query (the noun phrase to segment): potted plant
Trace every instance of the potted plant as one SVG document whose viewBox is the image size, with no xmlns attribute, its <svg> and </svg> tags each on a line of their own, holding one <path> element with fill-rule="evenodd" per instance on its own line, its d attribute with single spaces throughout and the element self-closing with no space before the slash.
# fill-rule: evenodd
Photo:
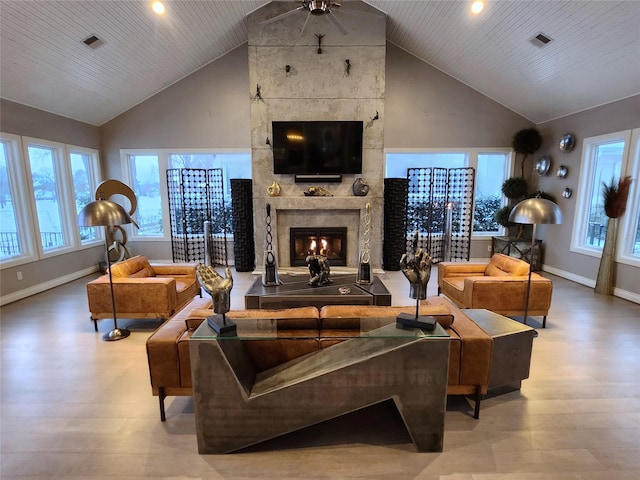
<svg viewBox="0 0 640 480">
<path fill-rule="evenodd" d="M 521 169 L 521 173 L 520 177 L 524 178 L 524 166 L 528 157 L 536 152 L 540 147 L 542 143 L 542 137 L 538 129 L 534 128 L 527 128 L 519 131 L 515 134 L 512 140 L 512 147 L 516 154 L 516 160 L 518 154 L 522 154 L 522 157 L 520 165 Z"/>
<path fill-rule="evenodd" d="M 519 131 L 515 134 L 512 140 L 512 147 L 516 154 L 516 159 L 518 154 L 522 155 L 520 166 L 521 172 L 520 176 L 514 176 L 507 179 L 502 186 L 502 192 L 508 200 L 508 205 L 497 210 L 495 216 L 496 222 L 507 229 L 516 225 L 509 221 L 510 212 L 517 202 L 527 197 L 528 193 L 528 185 L 524 175 L 524 166 L 527 158 L 538 150 L 542 143 L 542 137 L 537 128 L 527 128 Z M 519 224 L 516 238 L 522 238 L 524 230 L 523 226 Z"/>
</svg>

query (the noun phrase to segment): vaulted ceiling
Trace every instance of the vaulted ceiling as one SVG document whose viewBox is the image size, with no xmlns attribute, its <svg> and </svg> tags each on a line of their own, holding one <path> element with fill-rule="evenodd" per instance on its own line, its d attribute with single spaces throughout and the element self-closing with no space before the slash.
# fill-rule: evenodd
<svg viewBox="0 0 640 480">
<path fill-rule="evenodd" d="M 248 41 L 245 15 L 269 2 L 262 0 L 165 0 L 168 12 L 161 18 L 150 12 L 150 1 L 126 0 L 0 0 L 0 97 L 98 126 Z M 370 0 L 366 2 L 387 14 L 387 40 L 534 122 L 540 123 L 640 93 L 640 1 L 536 0 L 485 0 L 485 10 L 475 17 L 469 13 L 470 1 L 434 0 L 415 1 L 393 0 Z M 332 10 L 339 21 L 342 15 L 357 15 L 359 4 L 346 0 Z M 82 41 L 93 34 L 99 38 L 97 49 L 86 46 Z M 553 40 L 545 45 L 531 39 L 542 33 Z M 302 5 L 300 1 L 287 0 L 292 10 Z M 342 35 L 330 21 L 325 29 Z M 300 15 L 300 29 L 306 16 Z"/>
</svg>

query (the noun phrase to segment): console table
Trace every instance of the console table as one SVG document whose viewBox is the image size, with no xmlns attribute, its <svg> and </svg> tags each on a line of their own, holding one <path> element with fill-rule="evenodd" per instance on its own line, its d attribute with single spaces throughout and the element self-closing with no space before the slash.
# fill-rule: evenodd
<svg viewBox="0 0 640 480">
<path fill-rule="evenodd" d="M 304 306 L 314 306 L 319 308 L 325 305 L 370 305 L 391 306 L 391 294 L 379 278 L 374 277 L 371 284 L 363 285 L 356 283 L 356 275 L 331 275 L 332 282 L 321 287 L 313 287 L 308 285 L 309 275 L 280 275 L 282 284 L 277 286 L 263 286 L 261 278 L 257 278 L 245 294 L 245 309 L 271 309 L 288 308 Z M 349 293 L 341 294 L 339 290 L 340 286 L 349 288 Z"/>
<path fill-rule="evenodd" d="M 389 399 L 393 400 L 418 451 L 442 451 L 443 444 L 450 337 L 439 324 L 433 332 L 396 328 L 395 317 L 360 319 L 360 335 L 346 338 L 340 343 L 321 349 L 262 372 L 257 372 L 244 346 L 244 342 L 278 339 L 277 325 L 269 320 L 238 321 L 237 337 L 218 336 L 204 321 L 195 331 L 189 341 L 198 450 L 202 454 L 229 453 L 274 437 L 325 421 Z M 289 341 L 312 338 L 320 340 L 316 329 L 316 334 L 309 332 L 298 337 L 286 336 Z"/>
</svg>

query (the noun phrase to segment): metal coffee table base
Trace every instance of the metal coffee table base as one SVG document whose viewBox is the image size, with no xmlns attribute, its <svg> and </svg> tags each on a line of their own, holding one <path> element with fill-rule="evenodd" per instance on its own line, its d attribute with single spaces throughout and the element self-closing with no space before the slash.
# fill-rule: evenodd
<svg viewBox="0 0 640 480">
<path fill-rule="evenodd" d="M 443 445 L 449 351 L 449 338 L 418 337 L 414 339 L 376 338 L 354 338 L 294 360 L 275 368 L 256 375 L 241 341 L 208 339 L 190 342 L 198 450 L 200 454 L 227 453 L 393 398 L 418 452 L 440 452 Z M 391 325 L 382 328 L 396 328 Z"/>
</svg>

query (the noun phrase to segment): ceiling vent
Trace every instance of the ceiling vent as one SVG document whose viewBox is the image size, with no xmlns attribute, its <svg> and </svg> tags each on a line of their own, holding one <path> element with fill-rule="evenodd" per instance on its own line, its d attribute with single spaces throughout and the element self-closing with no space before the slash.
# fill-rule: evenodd
<svg viewBox="0 0 640 480">
<path fill-rule="evenodd" d="M 535 45 L 541 47 L 546 45 L 552 41 L 552 39 L 548 36 L 543 33 L 540 33 L 530 40 Z"/>
<path fill-rule="evenodd" d="M 92 35 L 87 38 L 83 40 L 83 43 L 91 48 L 96 48 L 103 44 L 102 40 L 100 40 L 97 36 L 93 35 Z"/>
</svg>

